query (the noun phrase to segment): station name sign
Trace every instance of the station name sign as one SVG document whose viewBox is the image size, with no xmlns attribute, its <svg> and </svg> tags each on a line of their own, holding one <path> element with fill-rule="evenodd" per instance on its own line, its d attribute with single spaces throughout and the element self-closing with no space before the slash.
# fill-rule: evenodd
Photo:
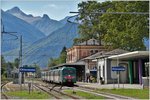
<svg viewBox="0 0 150 100">
<path fill-rule="evenodd" d="M 125 67 L 121 66 L 114 66 L 116 67 L 112 67 L 112 71 L 125 71 Z"/>
<path fill-rule="evenodd" d="M 35 72 L 37 70 L 33 67 L 20 67 L 19 71 L 22 72 Z"/>
</svg>

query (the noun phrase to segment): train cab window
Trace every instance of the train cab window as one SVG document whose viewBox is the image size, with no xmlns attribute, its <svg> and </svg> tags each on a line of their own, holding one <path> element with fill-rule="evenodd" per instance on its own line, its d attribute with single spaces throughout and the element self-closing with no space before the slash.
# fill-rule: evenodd
<svg viewBox="0 0 150 100">
<path fill-rule="evenodd" d="M 64 70 L 64 74 L 74 74 L 74 70 Z"/>
</svg>

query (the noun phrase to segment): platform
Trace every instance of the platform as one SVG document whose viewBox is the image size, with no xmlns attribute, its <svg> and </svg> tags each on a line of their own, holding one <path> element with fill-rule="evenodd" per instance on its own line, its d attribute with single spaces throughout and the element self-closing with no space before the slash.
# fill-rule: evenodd
<svg viewBox="0 0 150 100">
<path fill-rule="evenodd" d="M 118 84 L 105 84 L 93 83 L 79 82 L 78 82 L 74 84 L 82 87 L 84 87 L 98 89 L 109 89 L 118 88 Z M 135 84 L 119 84 L 119 88 L 133 89 L 143 89 L 143 85 Z"/>
</svg>

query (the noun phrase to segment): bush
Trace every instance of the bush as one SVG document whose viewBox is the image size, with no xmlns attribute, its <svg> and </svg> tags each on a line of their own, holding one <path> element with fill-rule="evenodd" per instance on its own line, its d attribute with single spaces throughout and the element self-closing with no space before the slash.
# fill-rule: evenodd
<svg viewBox="0 0 150 100">
<path fill-rule="evenodd" d="M 96 83 L 97 81 L 95 77 L 92 78 L 92 83 Z"/>
</svg>

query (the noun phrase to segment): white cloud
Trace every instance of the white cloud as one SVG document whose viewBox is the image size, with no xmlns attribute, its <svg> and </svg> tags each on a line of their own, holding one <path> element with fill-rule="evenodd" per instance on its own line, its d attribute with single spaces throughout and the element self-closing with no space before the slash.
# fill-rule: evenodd
<svg viewBox="0 0 150 100">
<path fill-rule="evenodd" d="M 52 7 L 55 8 L 58 7 L 54 4 L 49 4 L 48 7 Z"/>
<path fill-rule="evenodd" d="M 44 9 L 53 8 L 57 8 L 57 5 L 53 4 L 50 4 L 46 5 L 43 7 Z"/>
</svg>

